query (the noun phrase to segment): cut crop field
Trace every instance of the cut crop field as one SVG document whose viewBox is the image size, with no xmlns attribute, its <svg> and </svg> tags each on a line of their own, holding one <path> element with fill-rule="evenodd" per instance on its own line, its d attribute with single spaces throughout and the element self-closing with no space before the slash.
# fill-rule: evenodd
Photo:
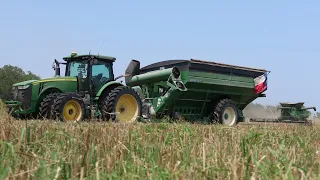
<svg viewBox="0 0 320 180">
<path fill-rule="evenodd" d="M 318 179 L 320 166 L 320 127 L 295 125 L 281 126 L 240 126 L 233 128 L 215 125 L 205 125 L 185 123 L 151 123 L 123 124 L 94 122 L 72 123 L 33 120 L 31 121 L 13 120 L 2 111 L 0 117 L 0 179 L 133 179 L 270 179 Z"/>
</svg>

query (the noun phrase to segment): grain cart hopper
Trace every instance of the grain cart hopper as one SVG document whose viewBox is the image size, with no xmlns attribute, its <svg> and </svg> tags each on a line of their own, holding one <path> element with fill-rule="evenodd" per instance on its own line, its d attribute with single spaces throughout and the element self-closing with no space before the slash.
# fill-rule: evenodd
<svg viewBox="0 0 320 180">
<path fill-rule="evenodd" d="M 252 118 L 251 117 L 250 122 L 265 122 L 284 123 L 301 123 L 310 124 L 311 120 L 310 122 L 308 119 L 311 114 L 312 113 L 308 110 L 310 109 L 314 109 L 312 110 L 316 111 L 316 107 L 304 107 L 304 102 L 300 102 L 296 103 L 280 103 L 280 107 L 278 107 L 278 110 L 280 110 L 280 117 L 278 118 Z"/>
<path fill-rule="evenodd" d="M 140 68 L 140 62 L 137 60 L 132 60 L 126 70 L 126 75 L 125 79 L 126 85 L 134 88 L 140 91 L 140 95 L 143 101 L 143 115 L 149 118 L 153 115 L 159 118 L 165 115 L 176 118 L 180 117 L 191 120 L 208 120 L 211 122 L 220 123 L 232 126 L 244 120 L 242 111 L 248 104 L 259 97 L 265 97 L 266 85 L 266 78 L 268 71 L 262 69 L 258 69 L 224 64 L 190 59 L 192 60 L 171 60 L 159 62 Z M 255 82 L 256 77 L 265 77 L 264 88 Z"/>
</svg>

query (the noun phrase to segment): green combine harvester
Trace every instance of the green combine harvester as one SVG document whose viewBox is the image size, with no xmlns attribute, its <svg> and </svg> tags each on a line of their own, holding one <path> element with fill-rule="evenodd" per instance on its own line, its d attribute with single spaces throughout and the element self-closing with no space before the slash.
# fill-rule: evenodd
<svg viewBox="0 0 320 180">
<path fill-rule="evenodd" d="M 55 77 L 44 79 L 27 81 L 14 84 L 12 88 L 13 94 L 12 100 L 5 102 L 11 114 L 16 117 L 23 118 L 33 118 L 56 119 L 63 121 L 78 121 L 89 119 L 111 120 L 117 122 L 133 122 L 143 119 L 151 120 L 155 117 L 160 118 L 167 116 L 174 118 L 183 118 L 187 120 L 201 120 L 233 126 L 245 119 L 242 112 L 247 105 L 259 97 L 267 97 L 264 93 L 267 89 L 266 87 L 257 93 L 255 81 L 258 77 L 267 76 L 268 70 L 258 69 L 198 60 L 169 60 L 155 63 L 141 68 L 139 60 L 131 60 L 123 76 L 114 77 L 113 64 L 117 58 L 108 56 L 94 55 L 79 55 L 73 52 L 70 56 L 63 58 L 64 62 L 55 61 L 53 65 L 55 72 Z M 65 65 L 65 75 L 60 77 L 60 65 Z M 125 85 L 116 80 L 125 77 Z"/>
<path fill-rule="evenodd" d="M 310 117 L 311 113 L 309 110 L 310 109 L 314 109 L 312 110 L 316 111 L 316 107 L 304 107 L 304 102 L 300 102 L 296 103 L 280 103 L 280 107 L 277 109 L 280 110 L 280 117 L 278 118 L 250 118 L 250 122 L 263 122 L 282 123 L 295 123 L 310 124 L 312 123 L 311 120 L 307 119 Z"/>
</svg>

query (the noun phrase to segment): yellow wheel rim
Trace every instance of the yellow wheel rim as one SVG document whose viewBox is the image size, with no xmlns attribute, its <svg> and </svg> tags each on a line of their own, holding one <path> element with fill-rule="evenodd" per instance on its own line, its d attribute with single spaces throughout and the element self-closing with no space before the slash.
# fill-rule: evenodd
<svg viewBox="0 0 320 180">
<path fill-rule="evenodd" d="M 136 99 L 131 95 L 129 94 L 125 94 L 120 97 L 116 105 L 116 113 L 117 119 L 121 122 L 130 122 L 135 121 L 138 115 L 139 110 L 138 109 L 138 103 Z"/>
<path fill-rule="evenodd" d="M 63 116 L 66 121 L 79 121 L 81 117 L 83 112 L 82 111 L 81 106 L 78 102 L 74 100 L 71 100 L 67 102 L 64 107 L 63 112 Z"/>
</svg>

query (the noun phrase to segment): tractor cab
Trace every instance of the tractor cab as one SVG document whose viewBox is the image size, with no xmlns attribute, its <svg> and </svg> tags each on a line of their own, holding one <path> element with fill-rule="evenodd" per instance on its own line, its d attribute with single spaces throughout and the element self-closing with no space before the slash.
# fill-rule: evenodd
<svg viewBox="0 0 320 180">
<path fill-rule="evenodd" d="M 62 59 L 66 62 L 58 62 L 56 59 L 53 65 L 53 69 L 55 70 L 55 76 L 60 76 L 60 64 L 66 65 L 65 72 L 65 76 L 73 77 L 77 77 L 78 81 L 78 90 L 85 92 L 90 92 L 95 95 L 101 87 L 108 82 L 114 81 L 113 62 L 115 62 L 116 58 L 108 56 L 94 55 L 78 55 L 74 51 L 71 55 Z"/>
</svg>

